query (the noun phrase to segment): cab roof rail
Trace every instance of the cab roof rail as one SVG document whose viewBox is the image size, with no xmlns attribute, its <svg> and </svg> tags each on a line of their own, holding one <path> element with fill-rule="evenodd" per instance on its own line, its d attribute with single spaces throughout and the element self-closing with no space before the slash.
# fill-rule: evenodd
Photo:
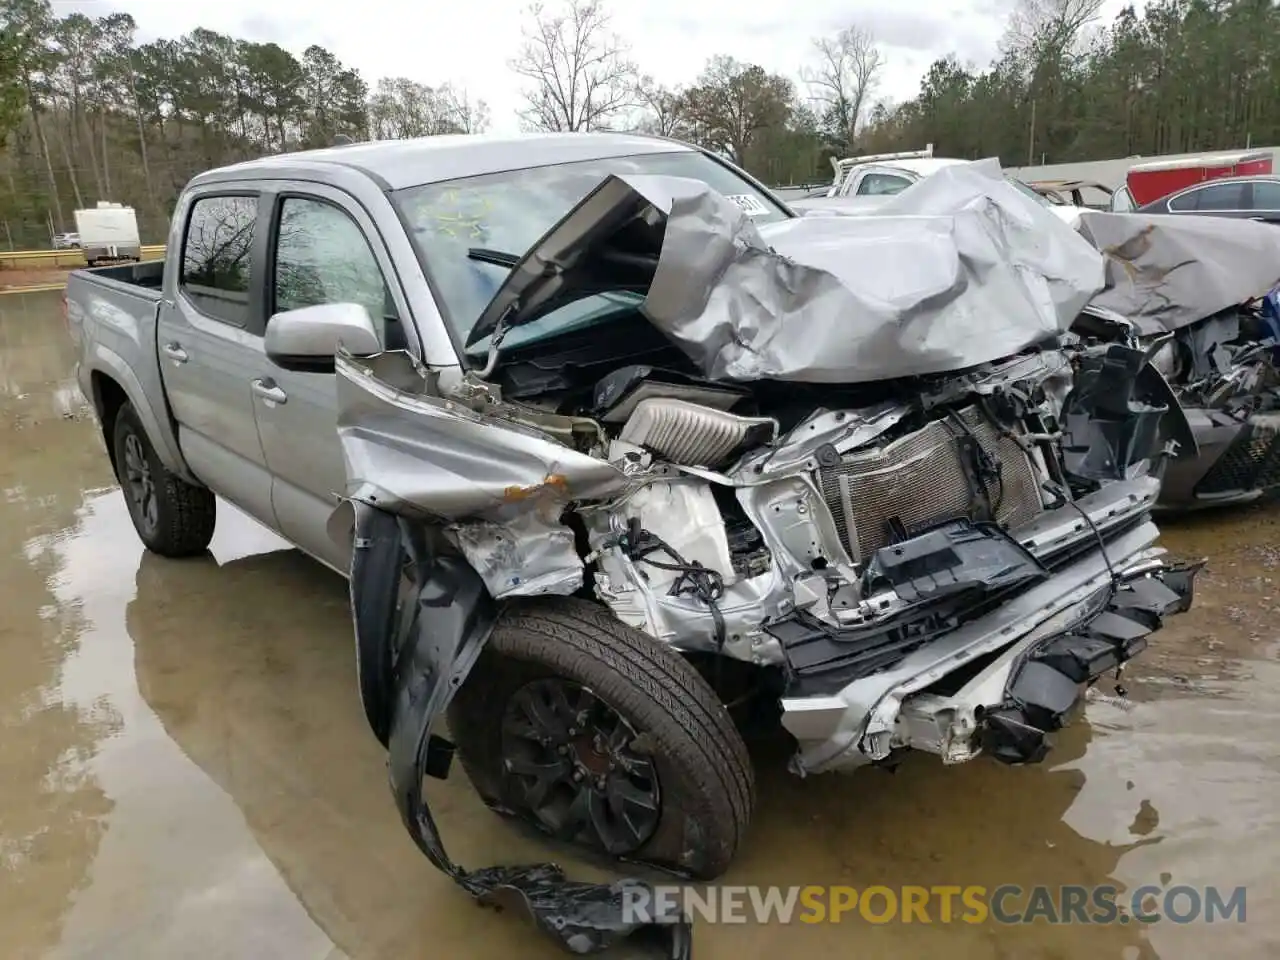
<svg viewBox="0 0 1280 960">
<path fill-rule="evenodd" d="M 899 160 L 933 158 L 933 144 L 929 142 L 923 150 L 893 152 L 878 154 L 871 154 L 839 159 L 832 157 L 831 161 L 837 183 L 841 182 L 847 174 L 853 167 L 865 164 Z"/>
</svg>

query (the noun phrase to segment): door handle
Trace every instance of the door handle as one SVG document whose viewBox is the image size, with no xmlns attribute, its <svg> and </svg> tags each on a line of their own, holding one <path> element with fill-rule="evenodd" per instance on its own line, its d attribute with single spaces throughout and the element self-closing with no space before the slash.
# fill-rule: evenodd
<svg viewBox="0 0 1280 960">
<path fill-rule="evenodd" d="M 254 393 L 265 400 L 280 404 L 287 403 L 287 393 L 270 379 L 256 379 L 251 382 L 251 388 Z"/>
<path fill-rule="evenodd" d="M 184 363 L 188 361 L 189 356 L 179 343 L 174 342 L 164 345 L 163 350 L 166 356 L 177 363 Z"/>
</svg>

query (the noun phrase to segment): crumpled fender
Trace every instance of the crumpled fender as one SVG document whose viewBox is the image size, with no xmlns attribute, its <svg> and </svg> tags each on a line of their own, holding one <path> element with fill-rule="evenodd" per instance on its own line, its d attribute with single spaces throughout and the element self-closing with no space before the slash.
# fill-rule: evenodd
<svg viewBox="0 0 1280 960">
<path fill-rule="evenodd" d="M 353 503 L 356 522 L 349 583 L 361 697 L 369 727 L 388 750 L 389 783 L 401 818 L 413 841 L 432 863 L 485 906 L 516 907 L 571 954 L 593 954 L 646 928 L 658 931 L 659 956 L 674 960 L 691 958 L 691 930 L 687 918 L 679 914 L 630 920 L 622 914 L 626 902 L 653 903 L 653 890 L 640 880 L 621 880 L 611 884 L 571 882 L 556 863 L 465 869 L 450 860 L 422 791 L 424 776 L 447 777 L 454 746 L 429 731 L 473 666 L 496 621 L 498 609 L 477 573 L 459 557 L 435 552 L 422 527 L 364 503 Z M 412 561 L 417 574 L 410 601 L 400 604 L 405 559 Z"/>
</svg>

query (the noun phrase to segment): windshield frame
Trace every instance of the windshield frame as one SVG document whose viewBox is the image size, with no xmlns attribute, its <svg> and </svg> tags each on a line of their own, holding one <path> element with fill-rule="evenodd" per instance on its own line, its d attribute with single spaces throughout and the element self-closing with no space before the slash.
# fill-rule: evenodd
<svg viewBox="0 0 1280 960">
<path fill-rule="evenodd" d="M 1039 202 L 1041 206 L 1049 208 L 1063 205 L 1053 201 L 1016 176 L 1006 174 L 1006 179 L 1021 193 Z"/>
<path fill-rule="evenodd" d="M 434 302 L 435 310 L 453 347 L 459 363 L 464 369 L 483 366 L 484 357 L 476 354 L 474 345 L 469 351 L 466 341 L 479 316 L 472 318 L 465 330 L 459 330 L 450 301 L 443 296 L 437 275 L 431 268 L 428 252 L 421 244 L 415 224 L 409 214 L 407 201 L 425 189 L 462 185 L 473 181 L 498 180 L 528 171 L 630 160 L 641 158 L 696 154 L 721 167 L 753 189 L 785 219 L 798 219 L 800 215 L 757 178 L 726 158 L 706 149 L 680 141 L 662 140 L 664 144 L 678 143 L 683 149 L 667 149 L 602 155 L 598 157 L 561 163 L 536 164 L 435 181 L 429 181 L 386 191 L 386 195 L 410 245 Z M 506 251 L 523 258 L 537 241 L 521 251 Z M 572 204 L 563 211 L 562 218 L 574 208 Z"/>
</svg>

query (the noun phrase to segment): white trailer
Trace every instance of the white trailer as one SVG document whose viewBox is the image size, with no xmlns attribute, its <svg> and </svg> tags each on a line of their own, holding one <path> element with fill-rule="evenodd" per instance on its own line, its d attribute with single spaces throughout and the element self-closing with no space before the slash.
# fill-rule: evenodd
<svg viewBox="0 0 1280 960">
<path fill-rule="evenodd" d="M 75 218 L 80 244 L 89 266 L 105 261 L 141 261 L 141 249 L 138 225 L 134 209 L 118 203 L 99 201 L 95 208 L 75 210 Z"/>
</svg>

